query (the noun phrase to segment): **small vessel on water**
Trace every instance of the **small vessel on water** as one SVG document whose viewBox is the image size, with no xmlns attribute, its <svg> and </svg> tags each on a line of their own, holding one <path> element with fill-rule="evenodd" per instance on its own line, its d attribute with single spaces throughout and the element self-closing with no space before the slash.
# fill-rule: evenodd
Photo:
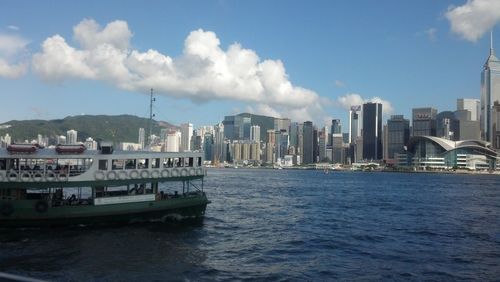
<svg viewBox="0 0 500 282">
<path fill-rule="evenodd" d="M 54 148 L 43 148 L 35 144 L 14 144 L 0 150 L 0 226 L 38 226 L 121 223 L 164 220 L 168 218 L 202 218 L 209 202 L 203 189 L 203 181 L 206 173 L 203 164 L 203 154 L 198 152 L 171 153 L 167 152 L 131 151 L 114 151 L 111 143 L 107 144 L 103 142 L 98 150 L 87 150 L 83 144 L 71 145 L 59 145 Z"/>
</svg>

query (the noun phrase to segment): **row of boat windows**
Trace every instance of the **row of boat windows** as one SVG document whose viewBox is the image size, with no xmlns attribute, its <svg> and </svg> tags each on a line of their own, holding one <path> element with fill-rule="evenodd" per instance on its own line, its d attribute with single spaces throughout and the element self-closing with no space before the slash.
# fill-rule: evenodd
<svg viewBox="0 0 500 282">
<path fill-rule="evenodd" d="M 202 166 L 202 158 L 200 157 L 195 158 L 189 157 L 184 158 L 180 157 L 181 158 L 164 158 L 142 159 L 112 159 L 111 161 L 107 160 L 99 160 L 98 167 L 99 170 L 109 170 L 111 167 L 111 170 L 136 169 L 160 168 L 183 167 L 187 167 Z"/>
<path fill-rule="evenodd" d="M 93 160 L 91 158 L 71 159 L 66 158 L 52 159 L 35 159 L 13 158 L 7 159 L 0 159 L 0 170 L 13 171 L 18 173 L 28 171 L 26 172 L 41 173 L 47 172 L 62 173 L 67 173 L 72 176 L 80 174 L 84 172 L 90 168 L 92 164 Z"/>
</svg>

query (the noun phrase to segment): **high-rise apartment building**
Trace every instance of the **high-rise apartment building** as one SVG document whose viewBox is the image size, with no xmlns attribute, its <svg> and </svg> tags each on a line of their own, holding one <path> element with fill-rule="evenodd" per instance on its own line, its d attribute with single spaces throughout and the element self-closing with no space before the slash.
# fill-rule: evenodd
<svg viewBox="0 0 500 282">
<path fill-rule="evenodd" d="M 252 125 L 250 129 L 250 140 L 255 142 L 259 142 L 261 141 L 260 134 L 260 126 L 256 125 Z"/>
<path fill-rule="evenodd" d="M 306 121 L 303 125 L 303 156 L 302 163 L 305 164 L 310 164 L 314 162 L 314 154 L 313 150 L 314 144 L 313 140 L 314 138 L 314 132 L 313 123 L 310 121 Z"/>
<path fill-rule="evenodd" d="M 142 149 L 144 149 L 146 144 L 145 143 L 145 132 L 144 128 L 139 128 L 138 142 L 140 145 Z M 166 133 L 165 134 L 166 136 Z"/>
<path fill-rule="evenodd" d="M 490 43 L 490 53 L 487 60 L 484 65 L 481 75 L 481 135 L 482 139 L 491 143 L 493 148 L 500 148 L 500 122 L 498 109 L 500 108 L 500 62 L 494 53 L 492 36 L 491 34 Z"/>
<path fill-rule="evenodd" d="M 437 111 L 436 109 L 429 107 L 425 108 L 416 108 L 412 109 L 412 136 L 436 136 L 437 120 L 436 122 Z"/>
<path fill-rule="evenodd" d="M 383 152 L 382 149 L 382 104 L 378 103 L 367 103 L 363 105 L 363 128 L 362 132 L 363 142 L 363 159 L 370 160 L 378 160 L 382 159 Z"/>
<path fill-rule="evenodd" d="M 67 131 L 66 139 L 66 143 L 69 144 L 76 144 L 77 142 L 77 131 L 72 129 Z"/>
</svg>

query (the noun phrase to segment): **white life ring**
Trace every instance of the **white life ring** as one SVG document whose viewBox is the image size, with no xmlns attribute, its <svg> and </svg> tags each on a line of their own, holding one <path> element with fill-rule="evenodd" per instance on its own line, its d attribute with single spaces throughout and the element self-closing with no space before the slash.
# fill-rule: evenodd
<svg viewBox="0 0 500 282">
<path fill-rule="evenodd" d="M 36 172 L 33 176 L 33 181 L 38 182 L 44 181 L 44 179 L 42 173 L 38 172 Z"/>
<path fill-rule="evenodd" d="M 19 180 L 18 179 L 18 173 L 14 171 L 10 171 L 7 173 L 7 177 L 8 181 L 12 181 L 11 182 Z"/>
<path fill-rule="evenodd" d="M 179 175 L 179 170 L 176 168 L 172 170 L 171 175 L 173 177 L 178 177 Z"/>
<path fill-rule="evenodd" d="M 109 171 L 107 174 L 107 179 L 109 180 L 113 180 L 117 179 L 117 173 L 114 171 Z"/>
<path fill-rule="evenodd" d="M 189 175 L 191 176 L 195 176 L 196 174 L 196 170 L 194 168 L 190 168 L 189 171 Z"/>
<path fill-rule="evenodd" d="M 168 169 L 164 169 L 163 171 L 162 169 L 161 176 L 161 177 L 165 178 L 170 177 L 170 171 Z"/>
<path fill-rule="evenodd" d="M 22 172 L 21 175 L 21 177 L 20 178 L 22 182 L 28 182 L 32 180 L 31 175 L 30 173 L 25 171 L 26 172 Z"/>
<path fill-rule="evenodd" d="M 68 181 L 68 174 L 64 172 L 60 173 L 57 177 L 57 180 L 60 181 Z"/>
<path fill-rule="evenodd" d="M 104 172 L 102 171 L 96 171 L 94 174 L 95 179 L 98 180 L 103 180 L 105 176 Z"/>
<path fill-rule="evenodd" d="M 137 179 L 139 176 L 139 172 L 136 170 L 132 170 L 129 174 L 130 178 L 135 179 Z"/>
<path fill-rule="evenodd" d="M 197 171 L 197 175 L 204 175 L 204 171 L 203 168 L 198 168 Z"/>
<path fill-rule="evenodd" d="M 118 173 L 118 177 L 120 180 L 124 180 L 128 178 L 126 177 L 128 177 L 126 172 L 124 171 L 119 171 Z"/>
<path fill-rule="evenodd" d="M 188 169 L 185 168 L 181 170 L 181 176 L 185 177 L 189 175 Z"/>
<path fill-rule="evenodd" d="M 147 170 L 143 170 L 140 172 L 141 178 L 149 178 L 149 172 Z"/>
<path fill-rule="evenodd" d="M 151 177 L 154 178 L 159 178 L 160 174 L 161 173 L 157 170 L 153 170 L 151 173 Z"/>
</svg>

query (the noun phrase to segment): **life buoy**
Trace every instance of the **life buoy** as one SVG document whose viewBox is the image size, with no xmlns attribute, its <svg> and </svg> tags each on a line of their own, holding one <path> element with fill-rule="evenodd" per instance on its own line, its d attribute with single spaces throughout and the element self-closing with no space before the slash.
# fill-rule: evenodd
<svg viewBox="0 0 500 282">
<path fill-rule="evenodd" d="M 47 181 L 51 182 L 55 180 L 56 178 L 56 176 L 54 172 L 50 171 L 48 173 L 47 171 L 46 177 L 45 177 Z"/>
<path fill-rule="evenodd" d="M 102 171 L 96 171 L 94 174 L 95 179 L 98 180 L 103 180 L 105 176 L 104 172 Z"/>
<path fill-rule="evenodd" d="M 67 181 L 68 179 L 68 174 L 67 174 L 63 172 L 64 173 L 60 173 L 57 177 L 57 180 L 60 181 Z"/>
<path fill-rule="evenodd" d="M 198 168 L 197 171 L 197 175 L 204 175 L 204 171 L 203 168 Z"/>
<path fill-rule="evenodd" d="M 31 181 L 31 174 L 28 172 L 23 172 L 22 171 L 21 176 L 20 178 L 22 182 L 27 182 Z"/>
<path fill-rule="evenodd" d="M 115 180 L 117 177 L 117 175 L 115 171 L 109 171 L 107 174 L 107 179 L 110 180 Z"/>
<path fill-rule="evenodd" d="M 121 180 L 123 180 L 127 179 L 127 173 L 124 171 L 120 171 L 118 174 L 118 178 Z"/>
<path fill-rule="evenodd" d="M 179 175 L 179 170 L 175 168 L 175 169 L 172 170 L 171 175 L 173 177 L 178 177 Z"/>
<path fill-rule="evenodd" d="M 181 170 L 181 176 L 185 177 L 189 175 L 188 169 L 185 168 Z"/>
<path fill-rule="evenodd" d="M 33 177 L 33 181 L 38 182 L 40 182 L 44 180 L 43 175 L 40 173 L 38 172 L 34 174 Z"/>
<path fill-rule="evenodd" d="M 135 179 L 137 179 L 139 176 L 139 172 L 136 170 L 132 170 L 129 175 L 130 175 L 130 178 Z"/>
<path fill-rule="evenodd" d="M 5 216 L 9 216 L 14 212 L 14 208 L 13 207 L 10 203 L 5 203 L 7 204 L 3 204 L 0 208 L 0 213 Z"/>
<path fill-rule="evenodd" d="M 170 176 L 170 171 L 168 169 L 164 169 L 163 171 L 162 169 L 161 176 L 161 177 L 166 178 Z"/>
<path fill-rule="evenodd" d="M 161 173 L 157 170 L 155 170 L 151 172 L 151 177 L 154 178 L 159 178 L 160 174 Z"/>
<path fill-rule="evenodd" d="M 46 201 L 42 200 L 36 202 L 34 207 L 37 212 L 42 213 L 46 212 L 48 209 L 48 203 Z"/>
<path fill-rule="evenodd" d="M 140 176 L 141 174 L 141 178 L 149 178 L 149 172 L 146 170 L 142 170 L 144 171 L 141 171 Z"/>
<path fill-rule="evenodd" d="M 19 180 L 18 179 L 18 173 L 14 171 L 10 171 L 7 176 L 8 180 L 11 181 L 11 182 Z"/>
<path fill-rule="evenodd" d="M 194 168 L 190 168 L 189 171 L 189 175 L 191 176 L 195 176 L 196 174 L 196 170 Z"/>
</svg>

